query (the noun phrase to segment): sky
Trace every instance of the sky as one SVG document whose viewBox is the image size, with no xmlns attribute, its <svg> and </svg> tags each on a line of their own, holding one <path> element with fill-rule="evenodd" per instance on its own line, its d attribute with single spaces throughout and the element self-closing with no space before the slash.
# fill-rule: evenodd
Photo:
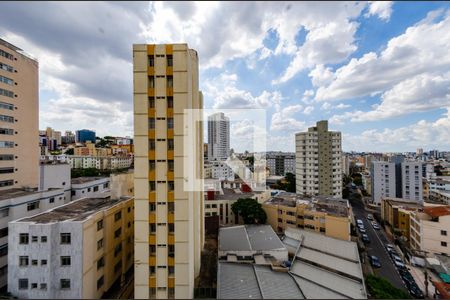
<svg viewBox="0 0 450 300">
<path fill-rule="evenodd" d="M 240 152 L 251 149 L 242 141 L 249 140 L 249 132 L 265 133 L 268 150 L 295 151 L 295 133 L 306 130 L 320 120 L 329 120 L 329 130 L 341 131 L 343 151 L 390 152 L 416 151 L 416 148 L 450 150 L 450 2 L 386 2 L 91 2 L 0 2 L 0 37 L 21 48 L 39 60 L 40 129 L 51 127 L 58 130 L 94 129 L 98 135 L 133 136 L 132 44 L 155 43 L 186 43 L 198 52 L 200 68 L 199 81 L 204 97 L 204 107 L 210 109 L 264 109 L 266 117 L 265 128 L 244 129 L 253 126 L 247 119 L 231 124 L 231 147 Z"/>
</svg>

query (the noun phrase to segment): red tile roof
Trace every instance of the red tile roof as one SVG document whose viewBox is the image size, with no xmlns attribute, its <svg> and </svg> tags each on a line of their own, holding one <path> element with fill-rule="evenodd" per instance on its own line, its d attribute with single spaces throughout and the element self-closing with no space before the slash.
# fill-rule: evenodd
<svg viewBox="0 0 450 300">
<path fill-rule="evenodd" d="M 446 206 L 428 207 L 424 207 L 424 212 L 429 215 L 433 217 L 439 217 L 443 216 L 450 215 L 450 205 L 448 205 Z"/>
</svg>

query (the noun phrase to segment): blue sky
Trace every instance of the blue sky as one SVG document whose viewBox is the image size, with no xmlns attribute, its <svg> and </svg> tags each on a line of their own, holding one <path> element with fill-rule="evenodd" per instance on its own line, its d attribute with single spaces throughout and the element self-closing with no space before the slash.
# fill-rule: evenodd
<svg viewBox="0 0 450 300">
<path fill-rule="evenodd" d="M 40 128 L 50 126 L 60 131 L 87 128 L 96 130 L 99 135 L 133 135 L 131 44 L 136 43 L 176 43 L 185 42 L 198 51 L 200 62 L 200 87 L 204 94 L 205 108 L 224 109 L 264 109 L 266 113 L 266 126 L 257 132 L 265 132 L 268 150 L 295 151 L 294 133 L 305 130 L 319 120 L 328 119 L 330 129 L 343 132 L 343 150 L 396 152 L 413 151 L 417 148 L 450 150 L 450 2 L 380 2 L 204 2 L 109 2 L 87 3 L 56 2 L 24 3 L 0 2 L 0 37 L 12 42 L 40 60 Z M 232 148 L 242 152 L 250 146 L 241 141 L 250 140 L 246 130 L 247 122 L 232 125 Z"/>
</svg>

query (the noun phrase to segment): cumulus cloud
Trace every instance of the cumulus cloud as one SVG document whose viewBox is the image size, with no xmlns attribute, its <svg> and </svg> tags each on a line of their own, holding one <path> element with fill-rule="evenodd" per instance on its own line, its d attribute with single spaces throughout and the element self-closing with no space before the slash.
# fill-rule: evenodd
<svg viewBox="0 0 450 300">
<path fill-rule="evenodd" d="M 384 21 L 388 21 L 391 16 L 392 12 L 392 1 L 369 1 L 369 6 L 368 11 L 365 15 L 366 18 L 372 16 L 378 16 L 378 18 Z"/>
<path fill-rule="evenodd" d="M 303 113 L 307 115 L 311 114 L 311 113 L 314 109 L 314 107 L 312 106 L 308 106 L 304 109 Z"/>
<path fill-rule="evenodd" d="M 271 130 L 276 131 L 290 131 L 288 132 L 297 131 L 301 131 L 306 128 L 305 122 L 299 121 L 294 117 L 296 113 L 302 112 L 302 105 L 292 105 L 279 110 L 272 115 L 271 124 Z"/>
</svg>

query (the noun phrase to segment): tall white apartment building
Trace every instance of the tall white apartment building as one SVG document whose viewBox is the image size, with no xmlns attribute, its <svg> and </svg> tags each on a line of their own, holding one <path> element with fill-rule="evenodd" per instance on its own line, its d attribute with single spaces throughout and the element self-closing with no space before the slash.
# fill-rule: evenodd
<svg viewBox="0 0 450 300">
<path fill-rule="evenodd" d="M 324 120 L 317 122 L 317 126 L 309 128 L 307 132 L 296 133 L 296 191 L 298 194 L 311 195 L 318 195 L 342 197 L 342 163 L 341 132 L 328 131 L 328 121 Z"/>
<path fill-rule="evenodd" d="M 381 205 L 381 199 L 386 197 L 395 198 L 396 196 L 396 180 L 395 163 L 391 162 L 377 161 L 373 161 L 371 169 L 371 178 L 372 184 L 371 189 L 372 200 L 374 204 Z"/>
<path fill-rule="evenodd" d="M 212 161 L 215 160 L 226 160 L 230 153 L 230 125 L 229 118 L 222 113 L 216 113 L 208 117 L 208 160 Z"/>
<path fill-rule="evenodd" d="M 402 180 L 402 198 L 411 200 L 419 202 L 423 202 L 423 194 L 422 171 L 422 163 L 414 161 L 406 161 L 401 164 Z"/>
</svg>

